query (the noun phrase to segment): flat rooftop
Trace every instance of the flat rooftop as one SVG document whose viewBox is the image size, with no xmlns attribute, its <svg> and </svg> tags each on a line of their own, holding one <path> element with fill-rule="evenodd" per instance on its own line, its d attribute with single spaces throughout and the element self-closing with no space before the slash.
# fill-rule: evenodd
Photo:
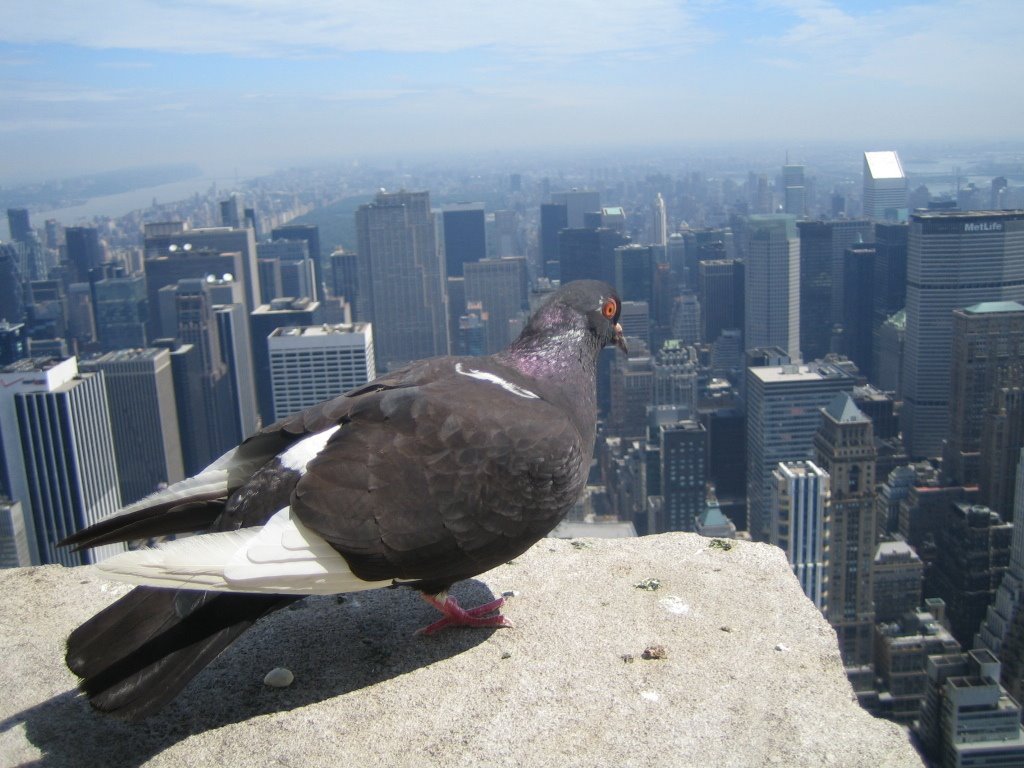
<svg viewBox="0 0 1024 768">
<path fill-rule="evenodd" d="M 288 326 L 275 329 L 270 335 L 274 337 L 310 337 L 327 336 L 343 334 L 365 334 L 368 327 L 367 323 L 358 322 L 349 324 L 326 324 L 307 326 Z"/>
<path fill-rule="evenodd" d="M 870 175 L 874 179 L 899 179 L 906 178 L 896 151 L 872 151 L 864 153 L 865 159 Z"/>
</svg>

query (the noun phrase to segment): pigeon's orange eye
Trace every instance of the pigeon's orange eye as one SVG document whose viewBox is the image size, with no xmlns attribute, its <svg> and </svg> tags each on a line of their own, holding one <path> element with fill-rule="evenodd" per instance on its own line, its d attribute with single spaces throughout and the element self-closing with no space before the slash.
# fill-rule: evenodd
<svg viewBox="0 0 1024 768">
<path fill-rule="evenodd" d="M 611 319 L 615 316 L 618 308 L 617 301 L 614 299 L 607 299 L 602 308 L 602 313 L 606 318 Z"/>
</svg>

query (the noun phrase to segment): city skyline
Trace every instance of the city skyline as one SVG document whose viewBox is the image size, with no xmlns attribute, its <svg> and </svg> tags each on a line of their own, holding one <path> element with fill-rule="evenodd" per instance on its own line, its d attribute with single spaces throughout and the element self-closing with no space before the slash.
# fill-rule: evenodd
<svg viewBox="0 0 1024 768">
<path fill-rule="evenodd" d="M 1005 95 L 1002 84 L 1024 73 L 1018 8 L 1009 0 L 968 3 L 946 0 L 928 4 L 806 0 L 681 3 L 651 0 L 630 6 L 630 12 L 583 0 L 546 6 L 531 2 L 502 6 L 376 3 L 342 7 L 313 0 L 288 5 L 266 2 L 171 6 L 149 0 L 98 8 L 61 1 L 26 7 L 4 0 L 5 23 L 0 33 L 0 128 L 7 151 L 1 184 L 150 163 L 156 146 L 162 162 L 197 162 L 212 173 L 254 174 L 283 164 L 341 158 L 447 152 L 575 151 L 619 146 L 668 147 L 757 141 L 797 149 L 801 142 L 826 140 L 892 144 L 902 139 L 992 141 L 1011 139 L 1024 114 L 1024 104 Z M 992 77 L 991 63 L 999 58 L 999 77 Z"/>
</svg>

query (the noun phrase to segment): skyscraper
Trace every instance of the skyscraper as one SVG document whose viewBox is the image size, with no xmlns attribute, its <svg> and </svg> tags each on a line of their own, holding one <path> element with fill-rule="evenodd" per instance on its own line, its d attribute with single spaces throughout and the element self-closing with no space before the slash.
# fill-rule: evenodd
<svg viewBox="0 0 1024 768">
<path fill-rule="evenodd" d="M 783 550 L 805 594 L 823 614 L 827 611 L 826 540 L 826 506 L 829 494 L 829 475 L 812 462 L 797 461 L 793 462 L 780 462 L 773 472 L 770 501 L 770 542 Z"/>
<path fill-rule="evenodd" d="M 935 533 L 937 558 L 926 574 L 925 595 L 942 598 L 947 607 L 951 632 L 963 647 L 971 647 L 1009 566 L 1013 531 L 1013 525 L 1006 522 L 993 510 L 981 505 L 960 502 L 945 505 Z"/>
<path fill-rule="evenodd" d="M 157 490 L 159 485 L 173 483 L 184 478 L 184 471 L 170 357 L 166 349 L 147 348 L 143 349 L 123 349 L 79 362 L 82 371 L 102 371 L 110 410 L 115 453 L 122 503 L 127 505 Z"/>
<path fill-rule="evenodd" d="M 585 279 L 601 280 L 615 285 L 615 249 L 629 243 L 628 237 L 614 230 L 605 228 L 568 228 L 560 231 L 558 236 L 559 262 L 559 274 L 563 284 L 576 280 Z"/>
<path fill-rule="evenodd" d="M 744 323 L 744 266 L 742 262 L 734 259 L 700 261 L 698 268 L 699 301 L 701 306 L 702 338 L 706 343 L 714 343 L 725 330 L 733 329 L 742 330 Z"/>
<path fill-rule="evenodd" d="M 317 225 L 293 223 L 274 227 L 271 232 L 271 240 L 301 240 L 307 242 L 308 258 L 312 260 L 315 276 L 316 296 L 308 296 L 312 299 L 318 298 L 327 279 L 323 263 L 324 259 L 321 249 L 320 231 Z"/>
<path fill-rule="evenodd" d="M 787 164 L 782 167 L 783 193 L 783 212 L 798 217 L 802 217 L 806 215 L 807 202 L 806 197 L 806 189 L 804 175 L 804 166 Z"/>
<path fill-rule="evenodd" d="M 831 480 L 831 494 L 828 506 L 829 548 L 827 559 L 829 577 L 827 618 L 836 630 L 843 661 L 856 691 L 871 690 L 873 679 L 871 672 L 874 616 L 873 597 L 873 564 L 876 544 L 875 471 L 876 451 L 871 420 L 857 408 L 849 391 L 837 394 L 821 412 L 821 423 L 814 437 L 815 463 L 828 472 Z"/>
<path fill-rule="evenodd" d="M 261 292 L 254 231 L 249 228 L 211 227 L 188 229 L 178 221 L 146 226 L 144 244 L 145 258 L 184 258 L 195 252 L 208 252 L 214 254 L 238 254 L 238 265 L 240 272 L 235 269 L 225 269 L 219 272 L 209 271 L 204 274 L 215 274 L 219 276 L 229 272 L 243 283 L 247 311 L 253 311 L 260 303 Z M 180 274 L 172 283 L 183 277 L 202 277 L 203 274 Z M 151 303 L 155 303 L 155 289 L 149 285 Z M 146 264 L 147 280 L 150 270 Z"/>
<path fill-rule="evenodd" d="M 213 307 L 222 357 L 227 366 L 231 385 L 231 398 L 237 417 L 237 433 L 244 438 L 254 433 L 260 425 L 257 401 L 255 376 L 252 359 L 252 347 L 249 323 L 249 317 L 245 314 L 243 305 L 240 301 L 229 303 L 215 303 Z"/>
<path fill-rule="evenodd" d="M 465 202 L 445 205 L 441 213 L 441 244 L 443 248 L 447 277 L 462 277 L 464 265 L 487 257 L 487 246 L 484 203 Z"/>
<path fill-rule="evenodd" d="M 32 228 L 30 222 L 30 215 L 28 209 L 24 208 L 7 208 L 7 214 L 10 236 L 12 241 L 22 243 L 29 243 L 32 235 Z"/>
<path fill-rule="evenodd" d="M 744 342 L 747 348 L 773 346 L 781 347 L 794 359 L 800 359 L 800 249 L 793 215 L 751 215 L 747 221 L 745 249 L 745 317 Z"/>
<path fill-rule="evenodd" d="M 252 360 L 256 389 L 259 414 L 264 425 L 268 425 L 277 419 L 273 403 L 273 391 L 268 342 L 269 337 L 276 328 L 310 326 L 316 322 L 319 305 L 306 299 L 285 299 L 276 300 L 267 305 L 259 306 L 250 316 L 250 326 L 252 346 Z"/>
<path fill-rule="evenodd" d="M 80 373 L 75 359 L 56 360 L 35 358 L 20 361 L 0 370 L 0 437 L 9 497 L 21 503 L 25 511 L 24 519 L 30 528 L 28 537 L 34 564 L 60 563 L 68 566 L 89 563 L 124 549 L 122 545 L 109 545 L 76 553 L 56 545 L 66 536 L 117 511 L 121 507 L 110 419 L 101 373 Z"/>
<path fill-rule="evenodd" d="M 652 209 L 652 243 L 664 247 L 667 245 L 668 230 L 667 215 L 665 203 L 660 191 L 656 196 Z"/>
<path fill-rule="evenodd" d="M 873 350 L 872 383 L 881 385 L 880 338 L 882 325 L 892 316 L 906 307 L 907 240 L 908 228 L 907 224 L 875 223 L 875 234 L 874 287 L 872 313 Z"/>
<path fill-rule="evenodd" d="M 5 320 L 12 323 L 20 323 L 24 318 L 23 283 L 18 254 L 14 246 L 9 244 L 0 243 L 0 320 Z"/>
<path fill-rule="evenodd" d="M 179 280 L 191 278 L 204 278 L 212 275 L 219 279 L 228 274 L 234 277 L 244 276 L 241 253 L 220 253 L 216 251 L 180 247 L 172 244 L 162 255 L 149 257 L 144 262 L 144 269 L 148 308 L 147 336 L 150 340 L 165 337 L 172 337 L 177 333 L 176 324 L 170 324 L 164 329 L 159 296 L 160 290 L 168 286 L 176 286 Z"/>
<path fill-rule="evenodd" d="M 615 286 L 622 301 L 632 301 L 654 303 L 654 273 L 655 259 L 654 248 L 648 245 L 630 244 L 614 248 L 615 270 Z"/>
<path fill-rule="evenodd" d="M 24 510 L 20 502 L 11 500 L 0 493 L 0 569 L 7 568 L 27 567 L 33 565 L 29 543 Z"/>
<path fill-rule="evenodd" d="M 94 227 L 68 227 L 65 231 L 65 235 L 67 250 L 67 260 L 71 266 L 73 282 L 89 283 L 90 271 L 100 265 L 104 259 L 104 251 L 99 239 L 98 230 Z"/>
<path fill-rule="evenodd" d="M 544 275 L 550 278 L 558 278 L 559 250 L 559 231 L 568 228 L 568 215 L 567 206 L 563 204 L 546 203 L 541 205 L 540 210 L 539 240 L 541 261 Z"/>
<path fill-rule="evenodd" d="M 953 311 L 951 383 L 948 438 L 943 450 L 943 470 L 953 485 L 977 485 L 982 475 L 981 452 L 986 417 L 997 405 L 997 390 L 1024 387 L 1024 305 L 1012 302 L 985 302 Z M 1007 515 L 1013 510 L 996 508 L 1001 515 Z"/>
<path fill-rule="evenodd" d="M 847 248 L 873 240 L 872 223 L 866 220 L 797 221 L 800 240 L 800 314 L 801 344 L 805 359 L 811 360 L 823 357 L 830 349 L 832 325 L 844 322 L 844 303 L 845 291 L 843 283 L 845 253 Z"/>
<path fill-rule="evenodd" d="M 145 276 L 138 274 L 129 276 L 113 276 L 94 282 L 92 290 L 97 335 L 102 348 L 107 351 L 146 347 L 146 329 L 149 313 Z"/>
<path fill-rule="evenodd" d="M 705 510 L 707 474 L 706 460 L 707 444 L 707 431 L 698 421 L 683 420 L 673 423 L 660 425 L 659 432 L 661 464 L 661 487 L 663 502 L 663 520 L 659 522 L 658 532 L 675 531 L 694 532 L 697 517 Z"/>
<path fill-rule="evenodd" d="M 233 384 L 221 345 L 211 292 L 212 283 L 205 279 L 188 279 L 179 281 L 173 293 L 177 332 L 176 337 L 191 345 L 199 352 L 202 365 L 201 385 L 204 411 L 201 423 L 208 435 L 208 464 L 237 444 L 244 436 L 239 430 L 236 404 L 233 399 Z"/>
<path fill-rule="evenodd" d="M 271 333 L 268 342 L 274 409 L 277 418 L 283 418 L 362 385 L 376 377 L 373 353 L 372 329 L 367 323 L 355 323 L 350 325 L 324 325 L 278 328 Z"/>
<path fill-rule="evenodd" d="M 874 262 L 877 255 L 873 244 L 851 246 L 845 250 L 843 287 L 844 293 L 842 326 L 843 330 L 843 343 L 841 351 L 856 364 L 862 376 L 873 379 L 873 346 L 872 309 L 874 288 Z"/>
<path fill-rule="evenodd" d="M 584 218 L 587 213 L 599 212 L 601 209 L 600 192 L 574 189 L 567 192 L 552 193 L 551 198 L 553 203 L 566 206 L 567 215 L 567 228 L 577 229 L 586 227 Z"/>
<path fill-rule="evenodd" d="M 206 427 L 207 399 L 204 395 L 203 379 L 204 373 L 201 352 L 191 344 L 183 344 L 176 338 L 155 339 L 152 346 L 169 351 L 178 418 L 178 427 L 185 475 L 190 476 L 199 472 L 209 464 L 214 453 L 210 443 L 210 435 Z"/>
<path fill-rule="evenodd" d="M 386 371 L 410 361 L 448 353 L 449 349 L 444 271 L 436 244 L 434 221 L 430 211 L 429 192 L 406 192 L 388 193 L 381 191 L 372 203 L 359 206 L 355 214 L 358 244 L 360 294 L 356 312 L 357 320 L 373 323 L 377 366 Z"/>
<path fill-rule="evenodd" d="M 464 264 L 464 298 L 466 302 L 480 302 L 483 311 L 487 313 L 487 343 L 486 350 L 488 354 L 498 352 L 517 336 L 521 328 L 524 311 L 528 308 L 528 284 L 525 257 L 514 256 L 495 259 L 484 259 Z M 517 316 L 521 322 L 516 323 Z"/>
<path fill-rule="evenodd" d="M 939 456 L 948 431 L 953 310 L 983 302 L 1013 301 L 1024 302 L 1024 211 L 966 213 L 955 211 L 915 213 L 911 217 L 908 241 L 906 336 L 902 375 L 904 405 L 901 414 L 901 426 L 907 451 L 913 457 Z"/>
<path fill-rule="evenodd" d="M 976 649 L 968 652 L 930 656 L 927 663 L 927 690 L 915 730 L 926 754 L 943 766 L 1008 766 L 1024 764 L 1024 730 L 1021 726 L 1021 706 L 1007 695 L 1000 685 L 1000 662 L 990 651 Z"/>
<path fill-rule="evenodd" d="M 772 485 L 772 473 L 780 462 L 808 460 L 814 457 L 814 436 L 820 424 L 822 408 L 828 405 L 838 392 L 851 392 L 856 382 L 850 374 L 834 365 L 815 364 L 808 366 L 790 365 L 747 368 L 747 477 L 748 525 L 751 536 L 757 541 L 769 541 L 771 521 L 769 503 Z"/>
<path fill-rule="evenodd" d="M 907 181 L 899 157 L 895 151 L 870 151 L 864 153 L 863 178 L 863 206 L 864 216 L 873 221 L 898 221 L 906 218 L 907 198 Z"/>
</svg>

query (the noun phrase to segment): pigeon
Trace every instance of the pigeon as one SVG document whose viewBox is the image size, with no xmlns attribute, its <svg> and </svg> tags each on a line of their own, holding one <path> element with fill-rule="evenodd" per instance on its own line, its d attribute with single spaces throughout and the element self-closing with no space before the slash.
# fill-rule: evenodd
<svg viewBox="0 0 1024 768">
<path fill-rule="evenodd" d="M 355 389 L 262 429 L 193 477 L 174 484 L 63 540 L 78 549 L 124 541 L 162 539 L 156 547 L 128 550 L 96 565 L 106 577 L 139 585 L 70 633 L 65 660 L 94 708 L 130 721 L 153 715 L 258 619 L 309 595 L 338 594 L 400 585 L 416 589 L 442 616 L 422 631 L 429 634 L 449 626 L 502 627 L 510 624 L 500 613 L 501 599 L 465 610 L 447 593 L 450 586 L 515 558 L 552 530 L 577 500 L 586 484 L 596 436 L 596 370 L 599 353 L 609 343 L 626 350 L 619 319 L 621 302 L 612 286 L 596 281 L 575 281 L 556 290 L 507 349 L 491 356 L 432 358 L 411 363 Z"/>
</svg>

